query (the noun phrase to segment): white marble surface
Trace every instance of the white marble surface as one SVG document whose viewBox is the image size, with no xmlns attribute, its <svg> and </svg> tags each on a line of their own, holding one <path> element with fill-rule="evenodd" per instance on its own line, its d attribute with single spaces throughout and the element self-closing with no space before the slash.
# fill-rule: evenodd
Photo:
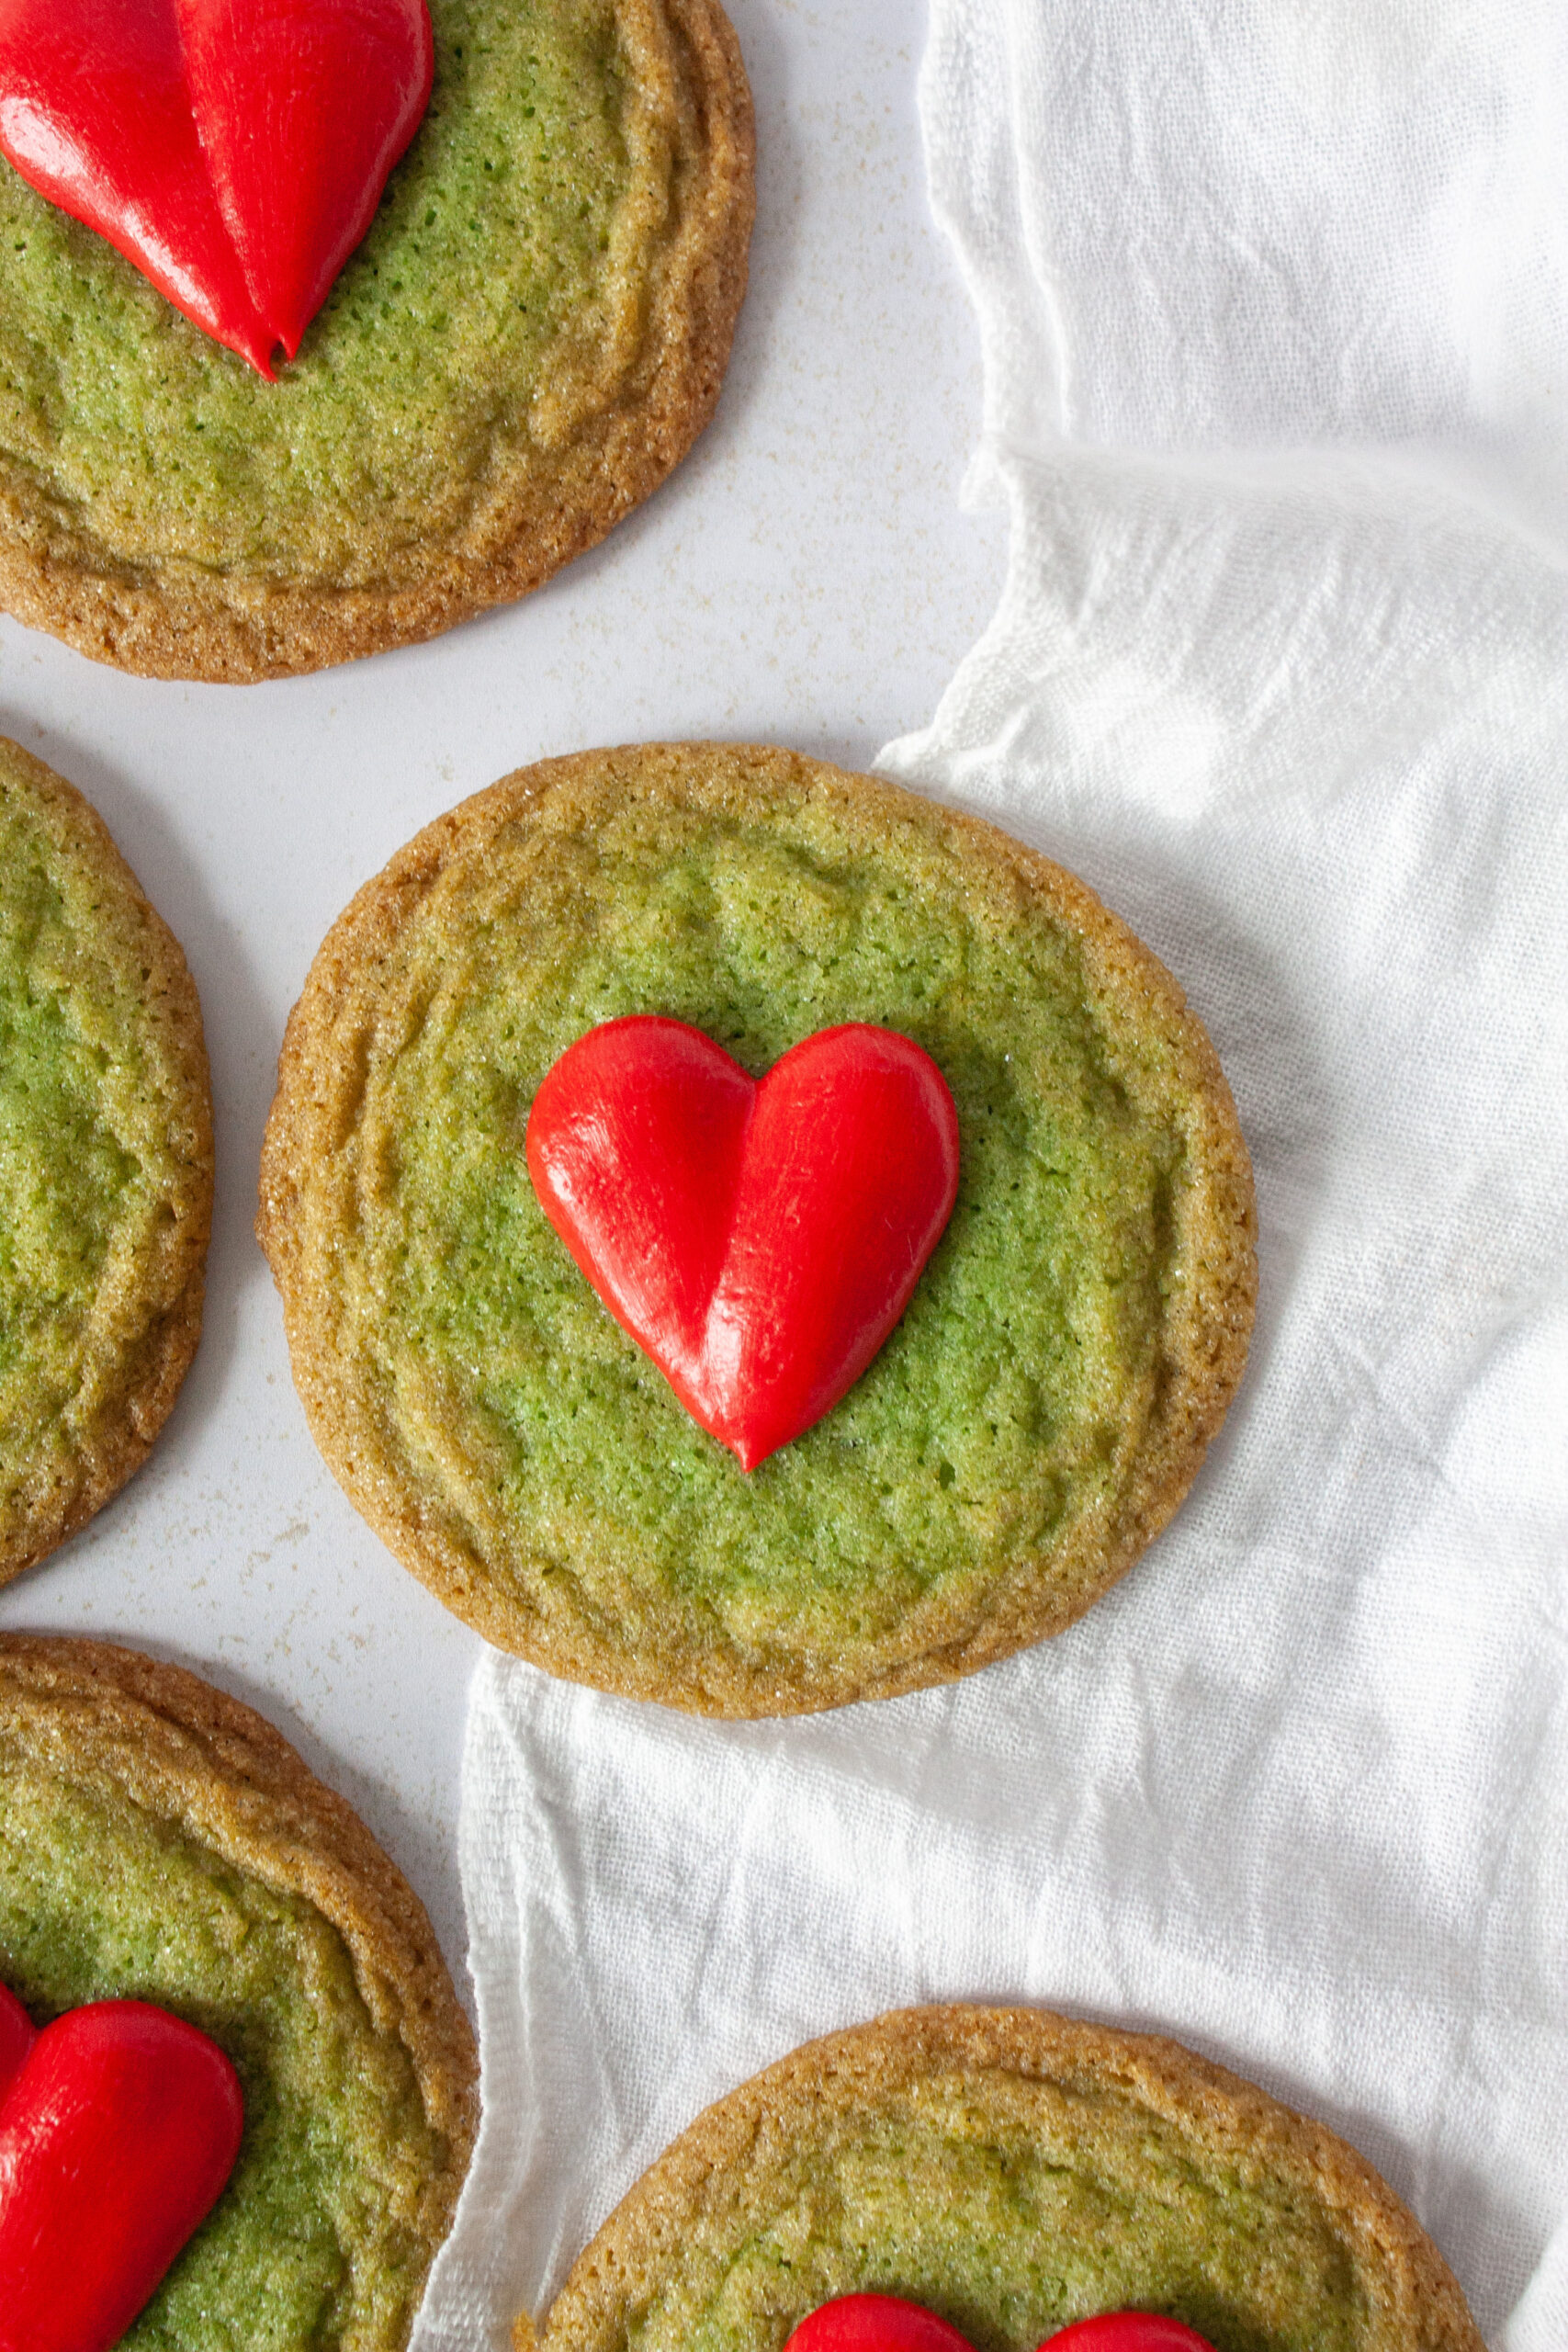
<svg viewBox="0 0 1568 2352">
<path fill-rule="evenodd" d="M 0 1595 L 0 1628 L 91 1632 L 180 1661 L 262 1709 L 359 1810 L 421 1893 L 466 1992 L 455 1829 L 465 1690 L 481 1645 L 405 1574 L 357 1519 L 316 1456 L 289 1380 L 278 1306 L 252 1231 L 256 1163 L 282 1026 L 321 933 L 353 891 L 412 831 L 458 798 L 533 758 L 595 743 L 692 734 L 768 740 L 863 766 L 887 739 L 919 725 L 990 614 L 1001 576 L 1002 518 L 959 514 L 958 485 L 979 418 L 978 356 L 972 314 L 928 210 L 913 94 L 925 12 L 906 0 L 729 0 L 758 101 L 760 197 L 750 288 L 718 417 L 657 498 L 534 598 L 422 647 L 299 681 L 247 688 L 186 686 L 127 679 L 0 619 L 0 726 L 88 793 L 186 952 L 202 994 L 218 1114 L 218 1201 L 204 1341 L 177 1408 L 149 1464 L 82 1537 Z"/>
</svg>

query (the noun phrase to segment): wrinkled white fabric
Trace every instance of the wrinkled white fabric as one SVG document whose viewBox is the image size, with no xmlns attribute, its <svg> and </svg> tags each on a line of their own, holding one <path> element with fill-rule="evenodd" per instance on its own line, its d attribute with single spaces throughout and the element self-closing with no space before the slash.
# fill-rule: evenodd
<svg viewBox="0 0 1568 2352">
<path fill-rule="evenodd" d="M 783 1725 L 712 1726 L 570 1689 L 493 1657 L 478 1676 L 466 1767 L 461 1846 L 483 2046 L 486 2118 L 472 2181 L 426 2308 L 424 2352 L 502 2343 L 504 2316 L 547 2304 L 580 2245 L 637 2172 L 705 2100 L 809 2035 L 913 1999 L 1020 1996 L 1177 2034 L 1338 2128 L 1379 2165 L 1439 2241 L 1495 2347 L 1562 2352 L 1568 2332 L 1568 61 L 1562 12 L 1529 0 L 936 0 L 921 90 L 934 202 L 954 239 L 984 331 L 987 406 L 972 493 L 1008 501 L 1012 539 L 1004 603 L 925 732 L 889 747 L 887 770 L 1002 822 L 1083 874 L 1168 960 L 1216 1039 L 1255 1155 L 1261 1216 L 1259 1323 L 1243 1393 L 1184 1510 L 1134 1573 L 1066 1637 L 951 1690 Z"/>
</svg>

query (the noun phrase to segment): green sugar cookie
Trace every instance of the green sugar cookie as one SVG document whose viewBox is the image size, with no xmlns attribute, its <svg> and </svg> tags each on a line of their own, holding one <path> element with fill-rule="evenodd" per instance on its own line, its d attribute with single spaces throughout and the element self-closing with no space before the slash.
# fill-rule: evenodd
<svg viewBox="0 0 1568 2352">
<path fill-rule="evenodd" d="M 431 0 L 436 75 L 429 111 L 293 363 L 271 384 L 175 311 L 111 245 L 0 169 L 0 605 L 95 657 L 148 675 L 241 681 L 298 673 L 435 634 L 481 608 L 522 595 L 596 540 L 662 481 L 712 415 L 744 286 L 753 200 L 751 105 L 735 37 L 716 0 Z"/>
<path fill-rule="evenodd" d="M 17 746 L 0 739 L 0 1584 L 52 1550 L 109 1498 L 141 1463 L 170 1410 L 198 1340 L 214 1177 L 208 1069 L 197 996 L 178 945 L 145 899 L 96 815 L 71 786 Z"/>
<path fill-rule="evenodd" d="M 1199 2331 L 1221 2352 L 1484 2352 L 1461 2290 L 1431 2242 L 1371 2167 L 1342 2141 L 1173 2041 L 1081 2024 L 1043 2011 L 954 2007 L 907 2010 L 806 2045 L 704 2112 L 646 2173 L 581 2256 L 540 2332 L 542 2352 L 773 2352 L 820 2304 L 851 2292 L 889 2294 L 935 2310 L 983 2352 L 1029 2352 L 1069 2323 L 1125 2309 L 1167 2314 Z M 516 2328 L 517 2352 L 535 2352 L 535 2330 L 525 2315 Z"/>
<path fill-rule="evenodd" d="M 221 2198 L 124 2337 L 127 2352 L 401 2352 L 462 2183 L 478 2114 L 473 2042 L 421 1904 L 347 1805 L 319 1782 L 265 1720 L 183 1671 L 103 1644 L 0 1635 L 0 1978 L 40 2026 L 65 2009 L 112 1997 L 148 2000 L 199 2028 L 225 2050 L 241 2076 L 246 2117 L 238 2162 Z"/>
<path fill-rule="evenodd" d="M 1223 1074 L 1172 978 L 1080 883 L 1002 834 L 889 786 L 771 750 L 694 744 L 583 754 L 519 773 L 430 826 L 361 892 L 325 940 L 288 1030 L 264 1157 L 259 1229 L 282 1295 L 295 1374 L 317 1442 L 353 1500 L 400 1558 L 489 1638 L 569 1677 L 698 1711 L 743 1715 L 805 1711 L 952 1679 L 1067 1625 L 1125 1569 L 1179 1503 L 1241 1374 L 1255 1294 L 1251 1171 Z M 961 1157 L 957 1205 L 897 1327 L 842 1402 L 750 1475 L 687 1415 L 662 1375 L 607 1313 L 542 1214 L 524 1162 L 531 1100 L 561 1052 L 595 1024 L 635 1012 L 671 1015 L 715 1038 L 755 1076 L 813 1031 L 862 1021 L 903 1033 L 933 1057 L 956 1100 Z"/>
</svg>

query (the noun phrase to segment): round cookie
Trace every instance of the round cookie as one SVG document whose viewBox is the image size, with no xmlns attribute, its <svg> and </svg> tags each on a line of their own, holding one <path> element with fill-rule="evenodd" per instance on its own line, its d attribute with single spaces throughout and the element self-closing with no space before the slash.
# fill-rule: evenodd
<svg viewBox="0 0 1568 2352">
<path fill-rule="evenodd" d="M 1005 835 L 886 784 L 772 750 L 695 744 L 589 753 L 522 771 L 431 825 L 362 890 L 325 940 L 288 1026 L 264 1155 L 259 1231 L 282 1294 L 295 1375 L 317 1442 L 353 1500 L 400 1558 L 489 1638 L 566 1676 L 699 1711 L 739 1716 L 805 1711 L 952 1679 L 1067 1625 L 1123 1571 L 1179 1503 L 1240 1377 L 1254 1306 L 1254 1206 L 1248 1161 L 1214 1053 L 1168 974 L 1080 883 Z M 524 1165 L 531 1099 L 559 1053 L 593 1024 L 637 1012 L 691 1023 L 758 1073 L 810 1032 L 861 1020 L 905 1033 L 935 1059 L 957 1102 L 961 1159 L 957 1205 L 897 1329 L 838 1407 L 747 1477 L 605 1311 L 544 1217 Z"/>
<path fill-rule="evenodd" d="M 220 2200 L 122 2341 L 123 2352 L 400 2352 L 411 2332 L 430 2263 L 449 2225 L 476 2127 L 476 2066 L 471 2037 L 421 1904 L 346 1804 L 320 1783 L 264 1719 L 183 1671 L 99 1643 L 0 1634 L 0 1977 L 40 2024 L 64 2009 L 104 1998 L 145 1998 L 197 2026 L 226 2051 L 243 2081 L 246 2121 L 237 2165 Z"/>
<path fill-rule="evenodd" d="M 1173 2041 L 1087 2025 L 1038 2010 L 954 2007 L 907 2010 L 806 2045 L 705 2111 L 641 2178 L 580 2257 L 540 2334 L 545 2352 L 775 2352 L 812 2309 L 847 2292 L 886 2292 L 931 2308 L 964 2333 L 978 2352 L 1031 2352 L 1061 2326 L 1103 2312 L 1136 2308 L 1177 2317 L 1224 2352 L 1484 2352 L 1460 2289 L 1431 2242 L 1371 2165 L 1330 2132 Z M 533 2352 L 534 2330 L 525 2314 L 516 2327 L 517 2352 Z"/>
<path fill-rule="evenodd" d="M 431 0 L 436 76 L 429 112 L 293 363 L 273 385 L 178 314 L 107 242 L 52 207 L 0 163 L 0 605 L 97 659 L 152 676 L 246 681 L 302 672 L 436 634 L 481 608 L 521 596 L 604 535 L 662 481 L 712 415 L 744 286 L 753 203 L 751 107 L 737 41 L 716 0 Z"/>
<path fill-rule="evenodd" d="M 139 1467 L 170 1411 L 199 1337 L 214 1175 L 209 1072 L 197 995 L 177 943 L 147 901 L 98 817 L 75 790 L 15 744 L 0 740 L 0 1584 L 48 1554 L 96 1511 Z"/>
</svg>

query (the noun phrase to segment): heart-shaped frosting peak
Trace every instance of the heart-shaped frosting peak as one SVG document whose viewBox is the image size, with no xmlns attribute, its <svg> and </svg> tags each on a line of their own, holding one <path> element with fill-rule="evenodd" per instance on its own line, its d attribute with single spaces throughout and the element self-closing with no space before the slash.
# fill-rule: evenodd
<svg viewBox="0 0 1568 2352">
<path fill-rule="evenodd" d="M 931 1058 L 904 1036 L 862 1023 L 824 1030 L 795 1046 L 758 1082 L 702 1032 L 674 1019 L 635 1015 L 592 1030 L 558 1059 L 539 1089 L 527 1124 L 526 1161 L 543 1208 L 608 1308 L 662 1370 L 689 1412 L 750 1470 L 826 1415 L 866 1368 L 897 1322 L 952 1211 L 958 1182 L 959 1130 L 952 1095 Z"/>
<path fill-rule="evenodd" d="M 0 149 L 40 193 L 106 236 L 183 312 L 270 378 L 278 345 L 292 359 L 307 325 L 372 219 L 388 175 L 412 139 L 430 96 L 434 51 L 425 0 L 0 0 Z"/>
<path fill-rule="evenodd" d="M 237 2076 L 225 2054 L 198 2030 L 142 2001 L 107 2001 L 68 2012 L 37 2035 L 8 1993 L 0 2005 L 0 2352 L 106 2352 L 118 2341 L 221 2191 L 238 2154 L 243 2103 Z M 17 2051 L 18 2016 L 28 2037 L 19 2063 L 6 2082 L 6 2050 Z"/>
<path fill-rule="evenodd" d="M 6 1986 L 0 1985 L 0 2101 L 4 2098 L 10 2082 L 20 2068 L 37 2035 L 26 2010 Z"/>
<path fill-rule="evenodd" d="M 960 2331 L 927 2309 L 898 2298 L 871 2293 L 844 2296 L 822 2305 L 799 2324 L 786 2342 L 784 2352 L 973 2352 L 973 2347 Z M 1158 2314 L 1122 2310 L 1074 2323 L 1042 2343 L 1038 2352 L 1215 2352 L 1209 2341 L 1179 2321 Z"/>
</svg>

